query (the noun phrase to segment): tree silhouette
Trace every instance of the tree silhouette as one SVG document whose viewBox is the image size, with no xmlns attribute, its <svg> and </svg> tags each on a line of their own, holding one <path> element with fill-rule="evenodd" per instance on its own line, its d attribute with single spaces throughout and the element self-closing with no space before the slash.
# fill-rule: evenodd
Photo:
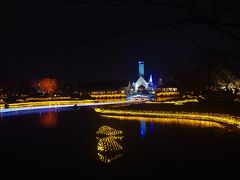
<svg viewBox="0 0 240 180">
<path fill-rule="evenodd" d="M 223 45 L 229 44 L 229 46 L 226 50 L 225 57 L 222 57 L 220 61 L 224 61 L 235 56 L 239 56 L 240 50 L 239 46 L 240 40 L 240 1 L 234 0 L 229 1 L 227 0 L 180 0 L 129 0 L 76 0 L 59 0 L 58 3 L 65 5 L 79 6 L 86 5 L 99 7 L 101 5 L 107 5 L 106 16 L 111 16 L 111 21 L 106 25 L 102 25 L 105 27 L 98 28 L 94 28 L 94 22 L 92 22 L 93 27 L 86 28 L 90 36 L 82 36 L 76 31 L 74 29 L 62 32 L 61 37 L 77 42 L 96 40 L 117 36 L 138 33 L 143 33 L 143 35 L 156 36 L 167 36 L 181 29 L 185 29 L 189 32 L 192 27 L 194 32 L 201 33 L 200 26 L 213 34 L 218 32 L 221 37 L 216 40 L 209 33 L 206 38 L 209 44 L 212 40 L 213 41 L 224 49 L 227 48 Z M 192 38 L 196 41 L 198 38 L 198 34 L 194 34 Z M 227 42 L 223 40 L 224 38 L 229 40 Z M 112 9 L 108 7 L 113 7 Z"/>
<path fill-rule="evenodd" d="M 72 32 L 64 32 L 64 37 L 72 39 L 75 41 L 81 41 L 104 38 L 137 32 L 147 32 L 151 34 L 165 35 L 168 34 L 179 29 L 198 25 L 202 25 L 212 30 L 220 32 L 236 41 L 240 42 L 240 36 L 239 32 L 240 24 L 240 1 L 236 0 L 226 1 L 228 0 L 181 0 L 183 1 L 175 0 L 123 0 L 89 0 L 85 1 L 79 0 L 59 0 L 58 3 L 76 6 L 87 5 L 91 6 L 104 5 L 116 5 L 120 7 L 108 11 L 108 15 L 112 15 L 113 20 L 103 32 L 100 32 L 99 29 L 91 29 L 92 36 L 85 39 L 81 37 L 78 33 L 73 30 Z"/>
<path fill-rule="evenodd" d="M 227 91 L 227 90 L 238 89 L 239 83 L 239 79 L 227 69 L 223 67 L 217 67 L 217 69 L 214 77 L 215 83 L 216 86 L 221 88 Z"/>
<path fill-rule="evenodd" d="M 76 6 L 87 5 L 92 6 L 107 5 L 107 7 L 114 7 L 108 9 L 106 13 L 107 15 L 111 16 L 111 21 L 107 26 L 100 28 L 90 28 L 89 32 L 90 36 L 86 37 L 82 37 L 79 33 L 74 30 L 62 33 L 62 37 L 78 42 L 102 39 L 116 36 L 132 34 L 136 33 L 146 35 L 161 37 L 170 35 L 174 32 L 184 29 L 189 32 L 191 27 L 196 32 L 193 37 L 194 41 L 199 41 L 198 34 L 196 33 L 201 33 L 200 27 L 213 34 L 220 34 L 217 39 L 208 34 L 206 38 L 207 40 L 206 44 L 201 43 L 200 52 L 201 60 L 206 61 L 187 74 L 191 74 L 189 82 L 193 82 L 197 86 L 204 85 L 209 88 L 214 83 L 213 76 L 216 72 L 214 67 L 221 65 L 229 64 L 236 67 L 240 64 L 235 62 L 239 61 L 240 50 L 239 46 L 240 42 L 240 1 L 238 0 L 183 0 L 128 0 L 84 0 L 60 0 L 59 3 Z M 202 84 L 196 84 L 197 80 L 201 80 Z M 215 45 L 211 44 L 211 41 L 218 45 L 215 49 Z M 199 47 L 196 43 L 192 43 L 197 47 Z M 206 47 L 207 43 L 210 47 Z M 195 76 L 197 79 L 193 79 Z"/>
</svg>

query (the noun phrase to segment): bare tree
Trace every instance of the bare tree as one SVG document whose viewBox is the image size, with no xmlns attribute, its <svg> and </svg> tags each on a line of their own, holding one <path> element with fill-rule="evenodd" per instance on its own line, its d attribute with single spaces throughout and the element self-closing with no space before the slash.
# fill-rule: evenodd
<svg viewBox="0 0 240 180">
<path fill-rule="evenodd" d="M 222 67 L 218 67 L 214 76 L 215 84 L 218 88 L 226 90 L 226 91 L 231 90 L 236 88 L 236 84 L 238 79 L 237 78 L 236 76 L 232 74 L 230 70 L 227 69 Z"/>
</svg>

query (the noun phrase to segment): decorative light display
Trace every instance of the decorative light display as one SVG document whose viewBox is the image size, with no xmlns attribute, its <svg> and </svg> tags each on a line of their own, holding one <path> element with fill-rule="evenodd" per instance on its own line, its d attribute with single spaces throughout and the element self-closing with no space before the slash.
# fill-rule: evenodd
<svg viewBox="0 0 240 180">
<path fill-rule="evenodd" d="M 144 127 L 143 121 L 145 122 L 158 123 L 164 125 L 175 125 L 185 127 L 189 127 L 194 128 L 192 127 L 201 128 L 224 128 L 225 126 L 216 122 L 207 121 L 197 120 L 185 119 L 167 118 L 150 117 L 140 116 L 122 116 L 106 115 L 102 115 L 100 116 L 105 117 L 111 119 L 123 120 L 136 121 L 140 121 L 141 123 L 141 134 L 144 134 L 142 130 Z"/>
<path fill-rule="evenodd" d="M 187 120 L 197 120 L 214 122 L 226 124 L 236 126 L 234 127 L 240 128 L 240 117 L 236 116 L 232 116 L 227 114 L 211 113 L 190 112 L 181 112 L 161 111 L 142 111 L 126 110 L 122 110 L 104 109 L 96 108 L 95 111 L 102 114 L 107 115 L 111 115 L 118 116 L 116 115 L 125 116 L 139 116 L 164 118 L 168 118 L 177 119 L 180 121 L 184 119 Z"/>
<path fill-rule="evenodd" d="M 68 101 L 64 100 L 62 101 L 47 101 L 35 102 L 17 103 L 11 103 L 9 104 L 9 108 L 2 108 L 0 109 L 0 113 L 13 112 L 18 111 L 29 110 L 38 109 L 53 108 L 66 107 L 70 107 L 74 105 L 81 106 L 93 106 L 112 105 L 116 105 L 133 104 L 137 102 L 126 101 L 122 101 L 108 102 L 102 102 L 87 100 L 70 100 Z"/>
<path fill-rule="evenodd" d="M 117 93 L 119 94 L 99 94 L 96 95 L 94 94 L 89 95 L 94 98 L 123 98 L 127 96 L 125 94 L 121 94 Z"/>
<path fill-rule="evenodd" d="M 101 126 L 96 133 L 98 135 L 96 138 L 98 142 L 97 143 L 97 154 L 100 161 L 107 164 L 114 160 L 119 158 L 123 156 L 122 155 L 121 151 L 123 148 L 119 143 L 123 138 L 123 132 L 119 130 L 117 130 L 108 126 Z"/>
<path fill-rule="evenodd" d="M 167 101 L 167 98 L 165 102 L 164 99 L 165 101 L 164 97 L 163 100 L 157 99 L 160 101 L 149 101 L 145 103 L 154 104 L 169 104 L 180 105 L 184 105 L 186 103 L 196 103 L 199 101 L 196 99 L 188 99 L 178 100 L 174 100 L 168 99 Z"/>
<path fill-rule="evenodd" d="M 97 149 L 98 151 L 109 152 L 117 151 L 122 150 L 122 146 L 118 144 L 116 140 L 118 138 L 113 137 L 109 136 L 111 137 L 97 138 L 98 140 Z M 120 141 L 123 138 L 119 138 Z"/>
<path fill-rule="evenodd" d="M 100 127 L 96 133 L 97 134 L 102 134 L 108 136 L 114 136 L 123 134 L 123 132 L 119 130 L 114 129 L 108 126 L 104 126 Z"/>
<path fill-rule="evenodd" d="M 121 154 L 111 155 L 106 156 L 108 155 L 102 155 L 101 153 L 97 153 L 98 157 L 100 161 L 106 164 L 110 163 L 112 161 L 122 157 L 122 152 Z"/>
</svg>

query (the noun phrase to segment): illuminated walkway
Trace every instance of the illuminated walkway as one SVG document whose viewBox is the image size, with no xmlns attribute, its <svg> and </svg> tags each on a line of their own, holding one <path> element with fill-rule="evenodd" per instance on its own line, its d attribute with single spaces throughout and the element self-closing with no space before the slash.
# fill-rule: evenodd
<svg viewBox="0 0 240 180">
<path fill-rule="evenodd" d="M 120 105 L 136 103 L 136 102 L 130 101 L 126 101 L 108 102 L 97 102 L 87 101 L 69 102 L 64 101 L 62 102 L 53 102 L 47 101 L 49 102 L 40 102 L 22 103 L 18 103 L 10 104 L 10 107 L 6 109 L 0 109 L 0 116 L 2 112 L 3 113 L 14 112 L 18 111 L 37 110 L 43 109 L 58 108 L 74 107 L 75 105 L 78 107 L 95 107 L 109 105 Z M 141 103 L 142 102 L 137 102 L 139 103 Z"/>
</svg>

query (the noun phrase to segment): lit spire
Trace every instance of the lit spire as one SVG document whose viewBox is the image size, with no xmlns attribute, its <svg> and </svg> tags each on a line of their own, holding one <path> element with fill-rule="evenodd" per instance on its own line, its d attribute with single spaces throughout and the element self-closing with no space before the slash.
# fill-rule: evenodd
<svg viewBox="0 0 240 180">
<path fill-rule="evenodd" d="M 149 80 L 148 84 L 151 86 L 153 86 L 152 74 L 150 74 Z"/>
<path fill-rule="evenodd" d="M 152 82 L 152 74 L 150 74 L 149 81 L 151 84 Z"/>
</svg>

